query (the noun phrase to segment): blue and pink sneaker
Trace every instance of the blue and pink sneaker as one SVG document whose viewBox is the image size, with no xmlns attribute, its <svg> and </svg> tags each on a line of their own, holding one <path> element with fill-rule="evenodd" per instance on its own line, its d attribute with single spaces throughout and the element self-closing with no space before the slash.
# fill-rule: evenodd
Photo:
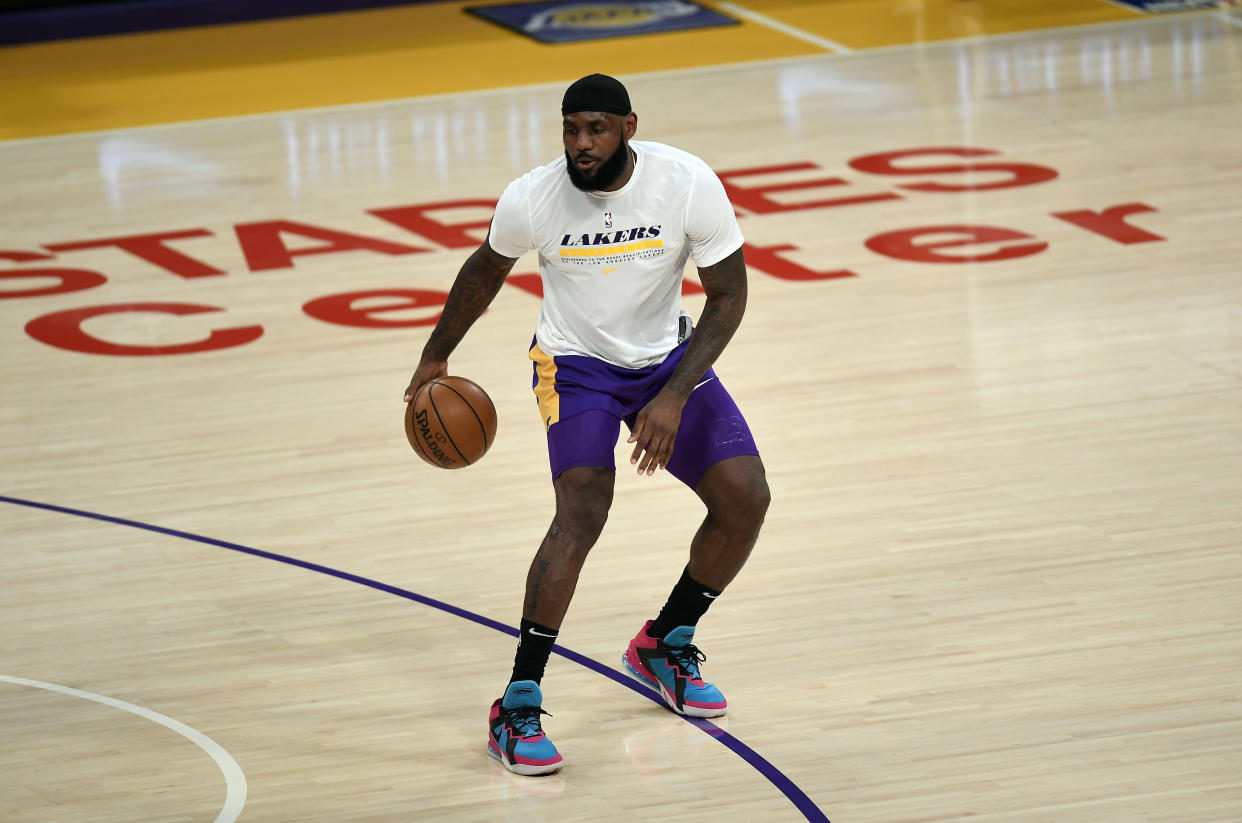
<svg viewBox="0 0 1242 823">
<path fill-rule="evenodd" d="M 654 621 L 647 621 L 629 646 L 622 660 L 630 674 L 649 687 L 658 691 L 667 705 L 676 713 L 697 717 L 716 717 L 727 713 L 727 702 L 717 687 L 701 679 L 698 663 L 706 660 L 706 656 L 692 644 L 694 626 L 680 626 L 669 632 L 662 640 L 647 636 L 647 630 Z"/>
<path fill-rule="evenodd" d="M 492 704 L 489 720 L 488 751 L 511 772 L 523 775 L 540 775 L 557 771 L 562 765 L 563 759 L 541 728 L 540 714 L 548 714 L 541 709 L 542 696 L 538 685 L 533 680 L 511 682 L 502 697 Z"/>
</svg>

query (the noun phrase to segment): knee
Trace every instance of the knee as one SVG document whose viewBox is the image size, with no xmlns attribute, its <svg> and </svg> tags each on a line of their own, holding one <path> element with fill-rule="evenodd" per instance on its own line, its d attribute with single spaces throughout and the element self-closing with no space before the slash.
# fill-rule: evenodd
<svg viewBox="0 0 1242 823">
<path fill-rule="evenodd" d="M 723 479 L 713 493 L 713 504 L 708 507 L 712 516 L 741 530 L 757 530 L 764 520 L 771 501 L 771 494 L 764 472 L 760 466 L 753 470 L 733 473 Z"/>
<path fill-rule="evenodd" d="M 572 542 L 589 547 L 594 544 L 602 532 L 608 517 L 609 506 L 597 500 L 576 500 L 564 506 L 558 506 L 555 519 L 559 532 Z"/>
<path fill-rule="evenodd" d="M 748 519 L 757 526 L 763 522 L 771 502 L 771 493 L 764 474 L 760 472 L 747 479 L 739 495 L 739 504 Z"/>
<path fill-rule="evenodd" d="M 587 548 L 594 544 L 602 532 L 607 520 L 612 501 L 612 490 L 611 476 L 605 479 L 592 474 L 567 477 L 573 470 L 559 477 L 557 484 L 555 527 L 569 541 Z"/>
</svg>

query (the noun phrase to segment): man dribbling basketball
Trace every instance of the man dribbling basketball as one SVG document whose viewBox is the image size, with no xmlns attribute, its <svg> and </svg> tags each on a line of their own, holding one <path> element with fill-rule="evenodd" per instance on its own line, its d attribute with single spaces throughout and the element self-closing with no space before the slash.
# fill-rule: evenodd
<svg viewBox="0 0 1242 823">
<path fill-rule="evenodd" d="M 704 655 L 691 643 L 698 620 L 742 568 L 756 540 L 770 500 L 764 469 L 747 423 L 711 368 L 740 324 L 748 294 L 741 232 L 720 180 L 700 158 L 659 143 L 631 141 L 638 125 L 625 87 L 616 79 L 594 73 L 570 85 L 562 103 L 564 156 L 511 182 L 499 200 L 486 240 L 463 264 L 408 388 L 406 402 L 427 381 L 447 374 L 447 358 L 498 292 L 518 257 L 536 248 L 545 292 L 531 350 L 534 391 L 546 430 L 556 504 L 555 516 L 528 572 L 519 641 L 510 683 L 490 711 L 489 750 L 512 772 L 538 775 L 560 769 L 563 759 L 542 731 L 540 682 L 586 556 L 602 532 L 612 500 L 615 475 L 614 452 L 622 420 L 630 428 L 631 462 L 642 476 L 666 469 L 703 499 L 708 514 L 691 541 L 689 562 L 656 619 L 647 622 L 630 642 L 622 660 L 632 675 L 659 692 L 673 712 L 700 717 L 719 716 L 728 710 L 723 694 L 699 675 Z M 680 304 L 683 267 L 693 255 L 707 300 L 694 330 Z"/>
</svg>

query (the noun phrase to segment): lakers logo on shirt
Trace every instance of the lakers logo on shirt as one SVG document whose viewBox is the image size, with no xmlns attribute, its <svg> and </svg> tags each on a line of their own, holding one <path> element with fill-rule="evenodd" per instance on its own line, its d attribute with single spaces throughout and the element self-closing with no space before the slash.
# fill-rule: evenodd
<svg viewBox="0 0 1242 823">
<path fill-rule="evenodd" d="M 612 266 L 635 259 L 658 257 L 664 253 L 664 241 L 660 237 L 662 225 L 654 225 L 599 233 L 567 234 L 563 235 L 559 254 L 562 261 L 580 264 Z M 605 213 L 605 222 L 611 221 L 611 213 Z"/>
</svg>

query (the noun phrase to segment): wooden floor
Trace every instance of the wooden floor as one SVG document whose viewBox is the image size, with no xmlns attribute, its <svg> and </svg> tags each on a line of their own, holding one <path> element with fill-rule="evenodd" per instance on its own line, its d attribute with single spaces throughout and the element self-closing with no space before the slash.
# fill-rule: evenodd
<svg viewBox="0 0 1242 823">
<path fill-rule="evenodd" d="M 790 53 L 679 52 L 661 69 L 643 37 L 593 47 L 629 85 L 643 136 L 700 153 L 727 181 L 749 245 L 751 308 L 717 370 L 748 416 L 767 464 L 775 501 L 751 563 L 699 625 L 707 675 L 728 694 L 732 713 L 717 723 L 687 724 L 627 686 L 618 660 L 630 635 L 659 607 L 681 568 L 700 507 L 672 478 L 619 475 L 613 516 L 585 571 L 544 684 L 547 729 L 568 761 L 558 776 L 516 778 L 485 755 L 485 711 L 508 677 L 526 567 L 551 515 L 551 491 L 525 351 L 537 309 L 533 258 L 527 258 L 450 363 L 490 391 L 500 411 L 497 444 L 478 466 L 447 473 L 421 464 L 401 435 L 401 396 L 444 292 L 506 181 L 559 153 L 557 105 L 566 80 L 595 69 L 580 46 L 514 80 L 475 64 L 465 94 L 337 101 L 270 99 L 271 114 L 148 107 L 121 124 L 97 121 L 76 88 L 19 92 L 28 107 L 0 147 L 0 214 L 3 482 L 0 486 L 0 819 L 18 821 L 401 821 L 751 820 L 1237 823 L 1242 807 L 1242 23 L 1235 11 L 1141 17 L 1116 5 L 1080 3 L 1109 19 L 1056 18 L 989 28 L 988 3 L 957 3 L 955 31 L 911 27 L 911 3 L 873 3 L 874 41 L 854 41 L 833 26 L 863 4 L 822 4 L 816 29 L 806 3 L 745 4 L 829 47 L 750 19 Z M 117 69 L 130 97 L 169 78 Z M 0 51 L 0 68 L 16 64 L 45 46 Z"/>
</svg>

